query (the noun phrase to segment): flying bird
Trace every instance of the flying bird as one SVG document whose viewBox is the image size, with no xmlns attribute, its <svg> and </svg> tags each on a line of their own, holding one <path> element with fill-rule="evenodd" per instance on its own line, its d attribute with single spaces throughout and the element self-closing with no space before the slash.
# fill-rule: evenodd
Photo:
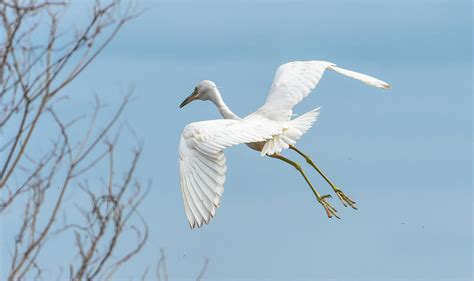
<svg viewBox="0 0 474 281">
<path fill-rule="evenodd" d="M 179 106 L 181 108 L 195 100 L 212 101 L 224 119 L 213 120 L 190 123 L 184 129 L 181 136 L 179 146 L 179 157 L 180 183 L 186 215 L 191 228 L 200 227 L 211 220 L 220 204 L 224 188 L 226 168 L 225 148 L 239 144 L 244 144 L 266 156 L 283 161 L 294 167 L 301 175 L 309 186 L 318 201 L 324 208 L 329 218 L 335 217 L 339 218 L 336 210 L 328 201 L 331 195 L 321 195 L 307 177 L 300 164 L 281 155 L 281 151 L 285 149 L 291 149 L 304 158 L 307 163 L 319 173 L 332 188 L 344 206 L 348 205 L 357 210 L 356 203 L 328 178 L 312 159 L 295 146 L 296 141 L 309 130 L 319 115 L 319 107 L 295 118 L 293 114 L 293 107 L 297 104 L 313 90 L 320 80 L 325 70 L 331 70 L 378 88 L 387 89 L 391 86 L 382 81 L 370 76 L 338 67 L 333 63 L 322 61 L 292 61 L 278 67 L 268 96 L 264 105 L 254 112 L 243 118 L 236 115 L 225 103 L 215 83 L 206 79 L 197 85 L 191 95 L 186 98 Z"/>
</svg>

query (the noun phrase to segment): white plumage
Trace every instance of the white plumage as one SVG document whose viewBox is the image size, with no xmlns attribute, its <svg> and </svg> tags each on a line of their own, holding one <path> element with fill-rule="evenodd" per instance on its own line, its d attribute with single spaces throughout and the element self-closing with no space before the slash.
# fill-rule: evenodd
<svg viewBox="0 0 474 281">
<path fill-rule="evenodd" d="M 206 80 L 200 83 L 189 97 L 182 103 L 181 107 L 194 100 L 210 100 L 216 105 L 220 113 L 225 119 L 191 123 L 184 128 L 180 141 L 179 150 L 180 184 L 187 218 L 191 227 L 200 227 L 205 223 L 209 223 L 219 206 L 224 189 L 226 167 L 224 149 L 233 145 L 242 144 L 248 144 L 252 148 L 260 151 L 262 155 L 271 155 L 278 153 L 294 144 L 303 134 L 307 132 L 320 113 L 318 108 L 291 120 L 293 107 L 311 92 L 317 85 L 325 70 L 329 69 L 361 81 L 372 86 L 385 89 L 391 87 L 386 83 L 370 76 L 336 67 L 333 63 L 321 61 L 297 61 L 284 64 L 277 69 L 266 103 L 256 111 L 244 118 L 240 118 L 231 111 L 224 102 L 216 86 L 213 82 Z"/>
</svg>

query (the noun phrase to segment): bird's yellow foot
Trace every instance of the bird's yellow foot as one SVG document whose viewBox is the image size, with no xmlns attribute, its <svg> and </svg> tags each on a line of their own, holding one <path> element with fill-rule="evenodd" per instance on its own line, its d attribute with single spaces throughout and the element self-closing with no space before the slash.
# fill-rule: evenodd
<svg viewBox="0 0 474 281">
<path fill-rule="evenodd" d="M 323 206 L 328 216 L 328 218 L 332 218 L 332 216 L 334 216 L 339 219 L 341 218 L 336 214 L 337 212 L 337 211 L 330 203 L 326 201 L 326 198 L 330 198 L 333 196 L 329 195 L 324 195 L 318 198 L 318 202 Z"/>
<path fill-rule="evenodd" d="M 356 202 L 351 199 L 346 195 L 345 195 L 343 191 L 337 188 L 334 189 L 334 190 L 336 194 L 339 198 L 344 206 L 347 207 L 347 205 L 351 206 L 353 209 L 357 210 L 357 207 L 355 206 Z"/>
</svg>

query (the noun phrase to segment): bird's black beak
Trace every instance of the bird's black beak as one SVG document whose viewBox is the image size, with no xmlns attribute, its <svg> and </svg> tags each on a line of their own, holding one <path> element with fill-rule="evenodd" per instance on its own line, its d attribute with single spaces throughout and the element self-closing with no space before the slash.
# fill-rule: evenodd
<svg viewBox="0 0 474 281">
<path fill-rule="evenodd" d="M 195 88 L 191 95 L 188 96 L 179 106 L 179 108 L 183 108 L 186 105 L 193 101 L 197 98 L 197 94 L 198 92 L 197 88 Z"/>
</svg>

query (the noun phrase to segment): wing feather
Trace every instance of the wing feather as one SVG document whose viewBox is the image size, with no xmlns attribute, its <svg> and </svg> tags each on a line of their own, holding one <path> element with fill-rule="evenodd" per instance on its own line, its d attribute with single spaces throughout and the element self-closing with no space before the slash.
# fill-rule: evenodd
<svg viewBox="0 0 474 281">
<path fill-rule="evenodd" d="M 293 107 L 301 101 L 305 97 L 316 87 L 323 75 L 326 69 L 333 70 L 344 75 L 361 81 L 370 86 L 387 89 L 390 85 L 382 81 L 370 76 L 341 68 L 330 62 L 322 61 L 295 61 L 281 65 L 277 70 L 269 94 L 265 103 L 257 112 L 273 120 L 282 122 L 291 120 Z"/>
<path fill-rule="evenodd" d="M 201 227 L 203 223 L 207 224 L 214 215 L 220 204 L 224 188 L 226 168 L 225 159 L 223 150 L 227 147 L 243 143 L 266 141 L 281 133 L 282 129 L 278 123 L 261 116 L 252 115 L 240 120 L 215 120 L 192 123 L 184 128 L 179 147 L 180 181 L 186 215 L 191 227 Z"/>
</svg>

